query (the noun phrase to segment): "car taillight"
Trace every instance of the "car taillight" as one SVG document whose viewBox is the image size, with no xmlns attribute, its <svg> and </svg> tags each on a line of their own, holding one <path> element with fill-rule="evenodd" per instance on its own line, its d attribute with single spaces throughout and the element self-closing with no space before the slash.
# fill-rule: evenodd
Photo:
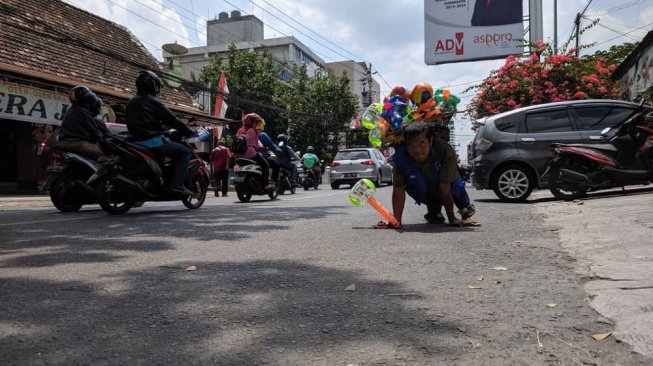
<svg viewBox="0 0 653 366">
<path fill-rule="evenodd" d="M 332 162 L 328 164 L 328 166 L 333 168 L 334 167 L 340 166 L 341 164 L 337 162 Z"/>
<path fill-rule="evenodd" d="M 490 141 L 483 138 L 479 138 L 477 142 L 475 143 L 474 148 L 476 155 L 476 156 L 480 155 L 486 151 L 491 147 L 493 143 Z"/>
<path fill-rule="evenodd" d="M 236 165 L 234 168 L 234 172 L 236 173 L 241 172 L 242 168 L 240 166 Z"/>
<path fill-rule="evenodd" d="M 372 160 L 365 160 L 361 162 L 361 164 L 366 165 L 374 165 L 374 161 Z"/>
</svg>

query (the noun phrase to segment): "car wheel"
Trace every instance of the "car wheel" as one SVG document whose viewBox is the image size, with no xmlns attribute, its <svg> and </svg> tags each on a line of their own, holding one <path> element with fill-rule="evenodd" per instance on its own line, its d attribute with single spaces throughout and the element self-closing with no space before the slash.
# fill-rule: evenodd
<svg viewBox="0 0 653 366">
<path fill-rule="evenodd" d="M 381 187 L 383 179 L 382 175 L 383 174 L 379 171 L 376 178 L 375 182 L 374 182 L 376 187 L 378 188 Z"/>
<path fill-rule="evenodd" d="M 510 202 L 523 202 L 529 197 L 535 185 L 534 180 L 531 173 L 527 167 L 520 165 L 509 165 L 499 169 L 494 175 L 494 178 L 492 184 L 495 194 L 503 201 Z"/>
<path fill-rule="evenodd" d="M 340 185 L 339 183 L 331 183 L 331 188 L 335 190 L 339 189 Z"/>
<path fill-rule="evenodd" d="M 549 175 L 549 190 L 558 199 L 570 201 L 586 196 L 588 187 L 579 185 L 570 184 L 560 179 L 560 171 L 563 166 L 559 161 L 551 167 Z M 578 172 L 580 174 L 586 174 L 586 171 L 582 167 L 568 166 L 564 168 Z"/>
</svg>

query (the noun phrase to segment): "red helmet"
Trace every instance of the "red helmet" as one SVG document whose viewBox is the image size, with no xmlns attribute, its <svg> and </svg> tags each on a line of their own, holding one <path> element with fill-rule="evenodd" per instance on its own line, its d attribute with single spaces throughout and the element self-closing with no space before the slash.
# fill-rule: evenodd
<svg viewBox="0 0 653 366">
<path fill-rule="evenodd" d="M 256 126 L 256 123 L 262 119 L 258 114 L 254 113 L 249 113 L 243 117 L 243 125 L 247 128 L 251 128 Z"/>
</svg>

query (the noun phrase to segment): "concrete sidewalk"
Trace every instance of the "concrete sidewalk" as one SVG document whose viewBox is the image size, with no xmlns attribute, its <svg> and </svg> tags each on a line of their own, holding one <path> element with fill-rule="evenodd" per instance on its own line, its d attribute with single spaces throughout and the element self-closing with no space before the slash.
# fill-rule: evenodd
<svg viewBox="0 0 653 366">
<path fill-rule="evenodd" d="M 609 194 L 596 193 L 575 202 L 552 201 L 535 204 L 536 210 L 547 217 L 546 222 L 558 228 L 561 243 L 564 249 L 577 260 L 577 271 L 587 282 L 584 286 L 592 307 L 614 324 L 613 334 L 617 339 L 631 344 L 635 351 L 653 358 L 653 190 L 629 190 L 625 196 L 618 190 Z"/>
<path fill-rule="evenodd" d="M 36 194 L 34 195 L 0 195 L 0 210 L 4 210 L 22 208 L 36 208 L 53 207 L 49 195 L 45 194 Z"/>
</svg>

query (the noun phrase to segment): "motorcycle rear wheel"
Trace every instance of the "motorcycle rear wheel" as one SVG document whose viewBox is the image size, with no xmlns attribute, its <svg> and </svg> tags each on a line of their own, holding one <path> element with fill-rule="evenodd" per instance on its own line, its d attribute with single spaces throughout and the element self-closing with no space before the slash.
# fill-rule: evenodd
<svg viewBox="0 0 653 366">
<path fill-rule="evenodd" d="M 98 197 L 100 205 L 104 211 L 112 215 L 119 215 L 125 213 L 131 209 L 132 205 L 131 193 L 129 187 L 119 181 L 113 176 L 106 176 L 98 184 Z"/>
<path fill-rule="evenodd" d="M 236 193 L 238 198 L 242 203 L 246 203 L 250 201 L 252 195 L 246 191 L 246 189 L 242 186 L 236 186 Z"/>
<path fill-rule="evenodd" d="M 565 184 L 565 182 L 560 179 L 560 171 L 563 166 L 562 163 L 557 163 L 549 170 L 549 190 L 555 197 L 561 200 L 571 201 L 586 196 L 588 187 L 575 187 Z M 563 167 L 569 168 L 571 170 L 581 170 L 580 167 L 566 166 Z M 585 173 L 583 170 L 578 173 Z"/>
<path fill-rule="evenodd" d="M 278 190 L 276 189 L 274 189 L 268 192 L 269 199 L 270 198 L 272 200 L 276 200 L 278 197 Z"/>
<path fill-rule="evenodd" d="M 61 212 L 77 212 L 83 205 L 81 198 L 80 192 L 76 190 L 73 183 L 64 177 L 58 177 L 53 181 L 49 192 L 50 198 L 54 206 Z"/>
<path fill-rule="evenodd" d="M 191 180 L 189 189 L 196 195 L 186 197 L 182 199 L 182 203 L 189 209 L 196 209 L 201 207 L 205 201 L 208 188 L 208 182 L 200 176 L 195 175 L 190 178 Z"/>
</svg>

